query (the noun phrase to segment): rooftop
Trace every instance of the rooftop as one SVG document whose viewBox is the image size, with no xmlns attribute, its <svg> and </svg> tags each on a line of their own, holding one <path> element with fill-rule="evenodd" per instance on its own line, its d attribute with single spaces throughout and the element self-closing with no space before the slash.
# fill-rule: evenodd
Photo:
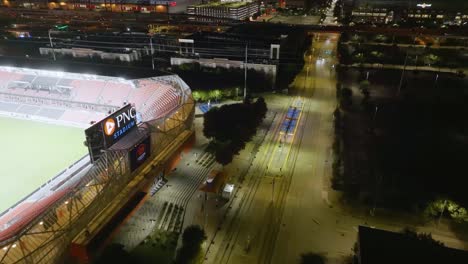
<svg viewBox="0 0 468 264">
<path fill-rule="evenodd" d="M 197 7 L 220 7 L 233 8 L 237 8 L 248 5 L 249 4 L 253 2 L 240 2 L 242 1 L 236 2 L 228 2 L 212 1 L 214 2 L 210 2 L 202 4 L 194 5 Z"/>
<path fill-rule="evenodd" d="M 368 6 L 376 8 L 386 7 L 391 8 L 398 8 L 423 9 L 417 6 L 417 4 L 431 4 L 431 7 L 427 7 L 424 9 L 437 10 L 445 10 L 462 12 L 464 11 L 468 11 L 468 5 L 466 0 L 428 0 L 424 1 L 404 0 L 356 0 L 356 6 Z"/>
<path fill-rule="evenodd" d="M 440 263 L 449 264 L 468 263 L 468 251 L 460 250 L 439 245 L 433 243 L 400 233 L 393 232 L 361 226 L 359 226 L 359 242 L 360 264 L 394 264 L 396 263 L 403 264 L 426 263 L 424 264 Z"/>
</svg>

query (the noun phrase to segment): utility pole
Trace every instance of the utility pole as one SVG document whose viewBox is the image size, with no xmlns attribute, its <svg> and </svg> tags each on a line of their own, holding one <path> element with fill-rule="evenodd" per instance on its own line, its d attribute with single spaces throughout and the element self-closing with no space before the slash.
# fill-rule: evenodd
<svg viewBox="0 0 468 264">
<path fill-rule="evenodd" d="M 404 64 L 400 79 L 399 86 L 398 84 L 397 96 L 401 95 L 400 94 L 401 88 L 403 82 L 404 74 L 406 69 L 408 56 L 408 52 L 407 50 L 404 62 Z"/>
<path fill-rule="evenodd" d="M 397 96 L 399 96 L 401 89 L 401 88 L 403 81 L 405 70 L 406 70 L 407 62 L 409 54 L 409 50 L 407 48 L 406 52 L 406 56 L 405 57 L 403 69 L 401 75 L 399 84 L 397 92 Z M 416 36 L 414 36 L 413 40 L 413 44 L 417 43 L 416 42 Z"/>
<path fill-rule="evenodd" d="M 437 226 L 440 224 L 442 217 L 446 207 L 447 201 L 446 199 L 444 202 L 444 203 L 441 213 L 438 220 Z"/>
<path fill-rule="evenodd" d="M 52 51 L 54 61 L 56 61 L 56 58 L 54 49 L 52 40 L 51 35 L 51 29 L 48 30 L 48 35 L 50 44 Z"/>
<path fill-rule="evenodd" d="M 150 45 L 151 59 L 152 67 L 153 71 L 155 69 L 154 60 L 154 56 L 153 43 L 152 38 L 153 40 L 153 36 L 151 33 L 150 38 Z"/>
<path fill-rule="evenodd" d="M 272 203 L 274 200 L 274 195 L 275 181 L 275 176 L 273 176 L 272 187 Z"/>
<path fill-rule="evenodd" d="M 248 44 L 246 44 L 245 49 L 245 55 L 244 72 L 244 102 L 246 101 L 247 97 L 247 70 L 248 54 Z"/>
</svg>

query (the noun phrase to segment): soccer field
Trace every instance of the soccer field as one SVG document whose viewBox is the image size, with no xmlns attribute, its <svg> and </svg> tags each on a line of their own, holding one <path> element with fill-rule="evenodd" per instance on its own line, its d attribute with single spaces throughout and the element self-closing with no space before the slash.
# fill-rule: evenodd
<svg viewBox="0 0 468 264">
<path fill-rule="evenodd" d="M 7 209 L 18 201 L 23 198 L 64 169 L 76 161 L 88 152 L 83 143 L 85 139 L 84 130 L 79 128 L 61 126 L 41 123 L 32 121 L 22 120 L 0 117 L 0 165 L 0 213 Z"/>
</svg>

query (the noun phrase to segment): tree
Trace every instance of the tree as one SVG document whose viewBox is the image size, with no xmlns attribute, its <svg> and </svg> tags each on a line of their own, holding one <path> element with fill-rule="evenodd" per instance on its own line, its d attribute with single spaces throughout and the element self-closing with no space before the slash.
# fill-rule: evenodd
<svg viewBox="0 0 468 264">
<path fill-rule="evenodd" d="M 178 250 L 176 258 L 174 263 L 181 264 L 185 264 L 192 263 L 200 252 L 202 242 L 207 238 L 204 230 L 200 226 L 196 225 L 193 225 L 186 228 L 182 236 L 182 247 Z"/>
<path fill-rule="evenodd" d="M 348 106 L 352 105 L 352 96 L 353 94 L 351 89 L 347 88 L 342 88 L 341 91 L 340 97 L 342 105 L 344 105 Z"/>
<path fill-rule="evenodd" d="M 363 63 L 365 61 L 365 57 L 363 53 L 358 53 L 354 55 L 354 59 L 359 63 Z"/>
<path fill-rule="evenodd" d="M 361 91 L 365 89 L 368 89 L 370 85 L 370 82 L 368 80 L 364 80 L 360 82 L 359 87 Z"/>
<path fill-rule="evenodd" d="M 235 154 L 234 147 L 231 142 L 226 144 L 217 144 L 215 155 L 216 162 L 217 162 L 224 166 L 232 162 L 234 154 Z"/>
<path fill-rule="evenodd" d="M 436 64 L 440 61 L 440 59 L 437 55 L 431 54 L 427 54 L 429 55 L 424 56 L 423 61 L 426 65 L 430 66 Z"/>
<path fill-rule="evenodd" d="M 325 259 L 322 255 L 315 253 L 309 252 L 301 255 L 301 258 L 300 263 L 303 264 L 325 264 Z"/>
<path fill-rule="evenodd" d="M 255 103 L 241 103 L 224 105 L 219 108 L 210 109 L 204 116 L 204 127 L 203 132 L 206 137 L 213 139 L 213 144 L 215 152 L 216 161 L 224 165 L 226 165 L 232 161 L 234 155 L 236 155 L 244 148 L 246 143 L 251 140 L 255 134 L 258 127 L 266 115 L 267 107 L 264 98 L 258 98 Z"/>
<path fill-rule="evenodd" d="M 131 264 L 138 263 L 129 253 L 124 250 L 123 245 L 119 244 L 111 244 L 103 250 L 102 254 L 98 258 L 95 263 L 98 264 L 114 263 L 117 264 Z"/>
<path fill-rule="evenodd" d="M 259 124 L 265 117 L 268 110 L 267 107 L 266 103 L 263 97 L 259 97 L 254 104 L 254 108 L 257 118 Z"/>
<path fill-rule="evenodd" d="M 459 204 L 449 199 L 438 199 L 429 203 L 425 210 L 425 214 L 430 217 L 435 217 L 433 218 L 442 217 L 446 213 L 453 219 L 458 222 L 468 222 L 468 213 L 466 209 Z"/>
<path fill-rule="evenodd" d="M 210 100 L 219 100 L 221 98 L 222 94 L 220 90 L 216 89 L 217 90 L 213 90 L 209 92 L 209 96 Z"/>
<path fill-rule="evenodd" d="M 441 242 L 437 240 L 433 239 L 431 234 L 423 233 L 419 233 L 419 234 L 413 229 L 409 227 L 405 227 L 402 231 L 403 234 L 415 240 L 418 240 L 433 246 L 443 246 L 445 245 Z"/>
<path fill-rule="evenodd" d="M 200 101 L 201 97 L 201 93 L 198 91 L 194 91 L 193 90 L 192 95 L 195 101 Z"/>
<path fill-rule="evenodd" d="M 204 136 L 208 138 L 212 138 L 215 137 L 217 132 L 218 132 L 217 125 L 217 121 L 219 114 L 219 108 L 215 107 L 214 107 L 204 114 L 204 119 L 203 132 Z"/>
</svg>

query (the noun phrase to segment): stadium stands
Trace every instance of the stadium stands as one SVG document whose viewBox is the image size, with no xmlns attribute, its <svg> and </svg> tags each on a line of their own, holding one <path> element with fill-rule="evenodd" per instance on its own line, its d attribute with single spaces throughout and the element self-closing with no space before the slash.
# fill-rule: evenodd
<svg viewBox="0 0 468 264">
<path fill-rule="evenodd" d="M 73 100 L 76 101 L 80 102 L 97 103 L 97 100 L 101 91 L 106 84 L 105 82 L 101 81 L 79 80 L 73 80 L 71 84 L 71 86 L 75 88 L 74 90 L 75 94 Z"/>
<path fill-rule="evenodd" d="M 100 94 L 99 99 L 99 103 L 113 105 L 123 105 L 124 101 L 126 101 L 129 95 L 132 91 L 132 87 L 128 85 L 124 85 L 117 83 L 108 83 L 108 85 L 103 88 Z"/>
<path fill-rule="evenodd" d="M 21 69 L 8 67 L 0 67 L 0 78 L 4 77 L 6 83 L 0 91 L 4 93 L 0 98 L 0 110 L 25 117 L 35 116 L 53 120 L 66 125 L 75 124 L 80 124 L 84 127 L 88 126 L 90 121 L 97 121 L 110 111 L 114 111 L 126 103 L 132 103 L 140 113 L 144 120 L 158 119 L 174 110 L 180 103 L 182 93 L 173 88 L 178 83 L 163 78 L 159 79 L 152 78 L 132 80 L 130 81 L 119 78 L 89 75 L 67 74 L 36 70 Z M 44 108 L 45 104 L 51 107 Z"/>
</svg>

